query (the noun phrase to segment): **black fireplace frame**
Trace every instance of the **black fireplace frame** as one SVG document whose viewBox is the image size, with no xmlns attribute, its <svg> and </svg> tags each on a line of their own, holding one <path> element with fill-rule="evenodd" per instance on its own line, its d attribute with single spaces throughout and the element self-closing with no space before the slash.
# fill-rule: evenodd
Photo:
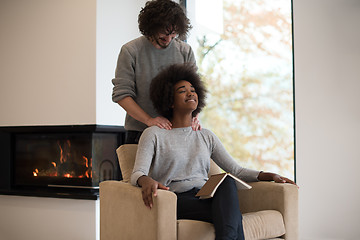
<svg viewBox="0 0 360 240">
<path fill-rule="evenodd" d="M 30 133 L 42 133 L 46 134 L 59 133 L 80 134 L 85 133 L 101 133 L 116 134 L 118 143 L 117 146 L 124 144 L 125 136 L 125 130 L 123 126 L 101 125 L 63 125 L 41 126 L 35 125 L 37 126 L 22 126 L 0 127 L 0 195 L 9 195 L 26 196 L 45 197 L 83 199 L 96 200 L 99 196 L 99 190 L 95 188 L 58 187 L 52 188 L 30 187 L 23 188 L 15 185 L 14 182 L 14 173 L 15 139 L 17 134 Z M 116 161 L 116 167 L 119 174 L 112 180 L 121 180 L 122 178 L 118 161 Z"/>
</svg>

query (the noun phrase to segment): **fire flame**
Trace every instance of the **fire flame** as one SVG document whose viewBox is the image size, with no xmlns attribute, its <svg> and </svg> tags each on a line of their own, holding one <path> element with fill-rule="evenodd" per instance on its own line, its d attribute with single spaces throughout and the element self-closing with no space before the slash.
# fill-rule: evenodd
<svg viewBox="0 0 360 240">
<path fill-rule="evenodd" d="M 62 145 L 58 140 L 58 144 L 60 152 L 60 156 L 58 161 L 56 163 L 55 161 L 51 162 L 53 169 L 44 170 L 40 170 L 37 168 L 33 171 L 33 175 L 34 177 L 43 176 L 50 176 L 54 177 L 62 175 L 62 177 L 69 178 L 92 178 L 92 158 L 88 159 L 86 156 L 82 156 L 82 158 L 83 162 L 79 161 L 84 166 L 86 170 L 81 174 L 76 175 L 75 176 L 73 172 L 67 172 L 63 173 L 63 171 L 59 170 L 60 165 L 61 166 L 69 160 L 71 161 L 71 144 L 70 140 L 66 140 Z"/>
<path fill-rule="evenodd" d="M 85 165 L 88 169 L 89 166 L 88 162 L 88 158 L 87 158 L 84 156 L 82 156 L 83 160 L 85 160 Z"/>
<path fill-rule="evenodd" d="M 70 154 L 71 144 L 70 140 L 66 140 L 66 141 L 63 147 L 61 145 L 59 141 L 58 144 L 58 145 L 60 149 L 60 163 L 64 163 L 65 162 L 70 158 Z"/>
<path fill-rule="evenodd" d="M 39 170 L 37 169 L 36 168 L 33 172 L 33 176 L 38 176 Z"/>
</svg>

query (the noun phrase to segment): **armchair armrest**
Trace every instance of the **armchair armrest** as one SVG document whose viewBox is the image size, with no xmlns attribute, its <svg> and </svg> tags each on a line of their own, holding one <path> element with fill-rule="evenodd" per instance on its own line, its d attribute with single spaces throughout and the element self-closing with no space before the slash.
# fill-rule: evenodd
<svg viewBox="0 0 360 240">
<path fill-rule="evenodd" d="M 116 181 L 105 181 L 100 183 L 100 232 L 101 240 L 126 239 L 152 239 L 167 240 L 176 239 L 176 195 L 170 191 L 158 190 L 158 196 L 154 198 L 154 205 L 151 210 L 145 206 L 142 199 L 141 188 L 135 187 L 127 183 Z"/>
<path fill-rule="evenodd" d="M 241 190 L 238 192 L 239 196 L 239 202 L 242 213 L 253 212 L 263 210 L 276 210 L 280 212 L 283 216 L 284 223 L 286 231 L 285 239 L 298 239 L 298 189 L 295 185 L 289 184 L 283 184 L 271 182 L 255 182 L 250 184 L 253 188 L 249 190 Z"/>
</svg>

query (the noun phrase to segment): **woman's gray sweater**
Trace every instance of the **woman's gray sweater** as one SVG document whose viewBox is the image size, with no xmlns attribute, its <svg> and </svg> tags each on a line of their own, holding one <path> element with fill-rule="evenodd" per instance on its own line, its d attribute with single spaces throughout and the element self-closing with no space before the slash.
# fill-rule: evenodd
<svg viewBox="0 0 360 240">
<path fill-rule="evenodd" d="M 191 127 L 183 128 L 175 128 L 171 130 L 165 130 L 154 126 L 146 129 L 141 136 L 138 147 L 135 164 L 131 178 L 131 183 L 136 186 L 138 178 L 144 175 L 150 176 L 155 180 L 170 188 L 171 191 L 178 192 L 185 192 L 195 187 L 200 189 L 208 179 L 208 174 L 210 167 L 210 157 L 221 168 L 226 172 L 229 172 L 241 179 L 248 182 L 258 181 L 259 171 L 249 169 L 241 167 L 228 153 L 216 135 L 209 130 L 205 129 L 197 131 L 193 131 Z"/>
</svg>

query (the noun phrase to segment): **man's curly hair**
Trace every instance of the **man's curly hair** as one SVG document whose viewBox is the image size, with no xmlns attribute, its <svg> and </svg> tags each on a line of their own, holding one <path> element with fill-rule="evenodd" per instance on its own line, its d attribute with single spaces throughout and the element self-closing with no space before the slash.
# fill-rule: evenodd
<svg viewBox="0 0 360 240">
<path fill-rule="evenodd" d="M 174 31 L 178 34 L 181 39 L 185 38 L 192 27 L 189 20 L 181 6 L 171 0 L 154 0 L 146 2 L 144 9 L 142 8 L 138 17 L 138 23 L 140 32 L 145 36 L 149 38 L 155 36 L 159 33 L 165 31 L 166 35 Z"/>
<path fill-rule="evenodd" d="M 172 107 L 174 102 L 174 87 L 179 81 L 184 80 L 190 82 L 195 89 L 198 96 L 198 105 L 196 110 L 192 114 L 194 118 L 206 105 L 205 100 L 207 91 L 205 86 L 199 74 L 197 74 L 196 68 L 194 64 L 186 63 L 184 64 L 175 64 L 171 65 L 158 73 L 157 77 L 154 77 L 150 85 L 150 97 L 157 112 L 162 116 L 166 118 L 171 119 L 173 115 L 173 111 Z"/>
</svg>

